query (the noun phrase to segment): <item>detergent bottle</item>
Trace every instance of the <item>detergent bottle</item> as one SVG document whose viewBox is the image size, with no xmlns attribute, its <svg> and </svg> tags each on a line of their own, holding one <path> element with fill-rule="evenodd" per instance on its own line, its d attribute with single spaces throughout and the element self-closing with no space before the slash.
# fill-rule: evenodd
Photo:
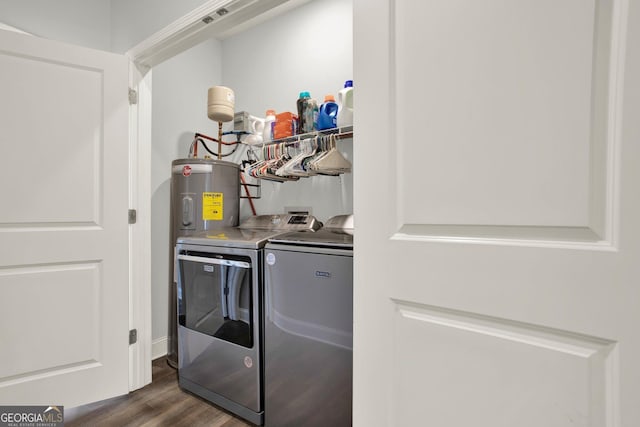
<svg viewBox="0 0 640 427">
<path fill-rule="evenodd" d="M 310 93 L 306 91 L 301 92 L 297 101 L 298 119 L 299 120 L 298 133 L 306 133 L 314 131 L 314 125 L 318 110 L 317 101 L 310 96 Z"/>
<path fill-rule="evenodd" d="M 335 101 L 335 97 L 331 94 L 327 94 L 324 99 L 324 103 L 321 105 L 318 113 L 316 126 L 317 130 L 322 130 L 334 128 L 336 127 L 338 110 L 338 105 Z"/>
<path fill-rule="evenodd" d="M 347 80 L 344 85 L 344 88 L 339 91 L 337 96 L 338 110 L 337 123 L 337 127 L 341 127 L 348 126 L 353 124 L 353 80 Z"/>
<path fill-rule="evenodd" d="M 263 135 L 263 142 L 267 142 L 273 140 L 273 129 L 276 119 L 276 114 L 274 110 L 266 110 L 266 117 L 264 122 Z"/>
</svg>

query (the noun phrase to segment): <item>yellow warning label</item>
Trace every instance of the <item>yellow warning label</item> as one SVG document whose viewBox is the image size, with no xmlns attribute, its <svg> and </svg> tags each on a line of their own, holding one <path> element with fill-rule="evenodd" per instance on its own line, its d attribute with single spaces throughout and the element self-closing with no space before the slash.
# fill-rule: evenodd
<svg viewBox="0 0 640 427">
<path fill-rule="evenodd" d="M 204 221 L 211 220 L 223 220 L 223 193 L 209 192 L 202 192 L 202 217 Z"/>
</svg>

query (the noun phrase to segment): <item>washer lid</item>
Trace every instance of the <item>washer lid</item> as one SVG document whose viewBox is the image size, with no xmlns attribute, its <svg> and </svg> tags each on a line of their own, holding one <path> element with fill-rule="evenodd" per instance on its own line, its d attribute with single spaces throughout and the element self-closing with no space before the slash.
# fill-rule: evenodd
<svg viewBox="0 0 640 427">
<path fill-rule="evenodd" d="M 329 229 L 323 228 L 317 231 L 298 231 L 285 233 L 269 238 L 269 242 L 276 243 L 293 245 L 306 246 L 331 247 L 349 249 L 353 249 L 353 230 Z"/>
</svg>

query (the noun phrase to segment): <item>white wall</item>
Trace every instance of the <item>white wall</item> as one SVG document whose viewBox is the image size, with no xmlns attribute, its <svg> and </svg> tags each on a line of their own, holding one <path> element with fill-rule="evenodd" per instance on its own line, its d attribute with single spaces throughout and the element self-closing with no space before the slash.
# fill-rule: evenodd
<svg viewBox="0 0 640 427">
<path fill-rule="evenodd" d="M 111 42 L 110 15 L 110 2 L 103 0 L 60 0 L 56 1 L 46 0 L 0 0 L 0 22 L 4 23 L 29 33 L 38 36 L 91 48 L 110 51 Z"/>
<path fill-rule="evenodd" d="M 14 27 L 37 36 L 101 50 L 123 53 L 192 10 L 206 2 L 206 0 L 85 0 L 0 0 L 0 22 Z"/>
<path fill-rule="evenodd" d="M 352 0 L 316 0 L 223 41 L 223 71 L 224 85 L 234 89 L 236 97 L 235 111 L 247 111 L 256 116 L 264 117 L 267 109 L 275 109 L 278 113 L 286 111 L 296 112 L 296 101 L 301 91 L 308 91 L 320 104 L 327 93 L 337 96 L 337 91 L 343 88 L 345 80 L 352 79 L 353 59 L 352 30 Z M 295 182 L 278 183 L 262 180 L 262 199 L 254 201 L 258 213 L 282 213 L 285 206 L 310 206 L 314 215 L 323 220 L 338 214 L 352 213 L 353 199 L 352 174 L 347 174 L 339 177 L 318 176 L 311 178 L 303 178 Z M 339 143 L 339 148 L 352 161 L 352 140 Z M 244 200 L 241 204 L 241 218 L 251 215 L 248 204 Z M 233 158 L 244 157 L 244 152 Z"/>
<path fill-rule="evenodd" d="M 207 91 L 210 86 L 222 84 L 222 72 L 220 64 L 221 50 L 220 41 L 210 40 L 202 43 L 156 66 L 152 71 L 152 89 L 153 93 L 152 118 L 152 162 L 151 173 L 152 199 L 151 204 L 152 214 L 151 232 L 152 236 L 152 340 L 161 339 L 167 335 L 168 315 L 169 264 L 172 254 L 169 243 L 169 221 L 171 162 L 177 158 L 186 158 L 194 132 L 210 133 L 214 124 L 207 116 Z"/>
</svg>

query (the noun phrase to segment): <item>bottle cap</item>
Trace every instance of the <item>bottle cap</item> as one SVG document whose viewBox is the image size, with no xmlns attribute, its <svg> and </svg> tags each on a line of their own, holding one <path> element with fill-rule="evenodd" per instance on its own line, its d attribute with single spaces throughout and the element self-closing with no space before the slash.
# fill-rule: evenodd
<svg viewBox="0 0 640 427">
<path fill-rule="evenodd" d="M 275 110 L 269 109 L 270 110 L 266 110 L 266 116 L 272 116 L 270 115 L 274 116 L 276 115 Z"/>
<path fill-rule="evenodd" d="M 334 95 L 330 94 L 326 94 L 328 95 L 325 95 L 324 102 L 335 102 L 335 100 Z"/>
<path fill-rule="evenodd" d="M 351 87 L 353 87 L 353 81 L 351 80 L 346 80 L 344 84 L 344 88 Z"/>
<path fill-rule="evenodd" d="M 307 91 L 303 91 L 302 93 L 301 91 L 299 97 L 301 98 L 310 97 L 310 93 Z"/>
</svg>

